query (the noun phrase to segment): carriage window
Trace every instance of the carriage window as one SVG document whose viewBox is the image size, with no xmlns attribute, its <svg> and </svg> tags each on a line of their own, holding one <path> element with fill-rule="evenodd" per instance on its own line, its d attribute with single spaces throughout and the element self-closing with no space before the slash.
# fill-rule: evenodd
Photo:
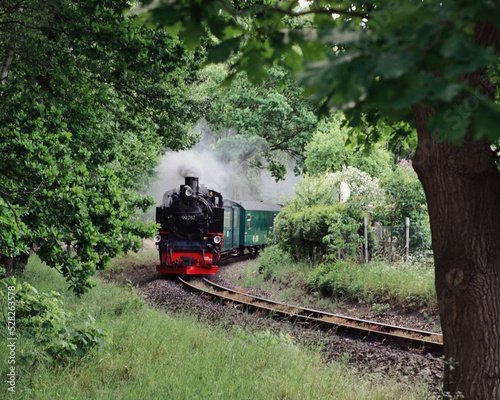
<svg viewBox="0 0 500 400">
<path fill-rule="evenodd" d="M 237 230 L 239 228 L 240 222 L 240 210 L 238 209 L 234 209 L 234 228 Z"/>
<path fill-rule="evenodd" d="M 249 213 L 247 216 L 247 230 L 250 230 L 251 228 L 251 216 Z"/>
</svg>

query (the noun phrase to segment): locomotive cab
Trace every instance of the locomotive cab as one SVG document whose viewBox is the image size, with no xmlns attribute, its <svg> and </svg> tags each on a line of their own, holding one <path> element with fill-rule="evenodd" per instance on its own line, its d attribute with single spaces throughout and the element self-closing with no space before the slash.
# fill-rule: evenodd
<svg viewBox="0 0 500 400">
<path fill-rule="evenodd" d="M 165 193 L 162 205 L 156 208 L 156 220 L 160 225 L 159 233 L 155 238 L 160 257 L 160 263 L 157 267 L 157 272 L 165 274 L 215 274 L 218 269 L 223 238 L 223 199 L 220 193 L 199 185 L 198 178 L 194 177 L 185 177 L 185 184 L 180 186 L 179 190 L 170 191 Z"/>
</svg>

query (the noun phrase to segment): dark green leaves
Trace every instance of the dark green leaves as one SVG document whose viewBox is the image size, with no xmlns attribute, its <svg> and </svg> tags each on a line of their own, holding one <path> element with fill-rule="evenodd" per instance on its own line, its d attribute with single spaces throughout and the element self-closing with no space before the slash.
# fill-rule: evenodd
<svg viewBox="0 0 500 400">
<path fill-rule="evenodd" d="M 388 80 L 400 78 L 401 77 L 409 72 L 415 64 L 416 58 L 414 54 L 406 53 L 382 53 L 378 59 L 375 63 L 374 73 L 378 76 Z"/>
<path fill-rule="evenodd" d="M 212 47 L 208 50 L 208 61 L 215 63 L 225 62 L 232 54 L 236 53 L 240 46 L 240 38 L 234 38 L 224 41 L 219 44 Z"/>
<path fill-rule="evenodd" d="M 203 2 L 184 0 L 178 0 L 163 7 L 184 11 L 175 22 L 176 26 L 181 25 L 190 42 L 200 35 L 215 36 L 217 44 L 209 59 L 219 62 L 237 52 L 235 67 L 248 73 L 252 81 L 261 80 L 267 70 L 262 66 L 280 63 L 295 72 L 301 71 L 301 82 L 322 112 L 327 113 L 339 109 L 362 113 L 375 108 L 392 121 L 411 120 L 411 106 L 420 105 L 448 109 L 467 96 L 467 86 L 463 81 L 463 75 L 496 63 L 497 57 L 493 46 L 478 46 L 473 36 L 475 24 L 487 19 L 497 23 L 498 9 L 494 2 L 481 2 L 473 4 L 458 1 L 442 2 L 437 1 L 415 2 L 411 0 L 374 4 L 363 1 L 334 1 L 317 0 L 301 6 L 293 1 L 262 3 L 245 2 L 231 3 L 220 1 Z M 477 112 L 498 122 L 500 116 L 490 100 L 480 102 Z M 157 19 L 162 24 L 174 24 L 171 16 Z M 449 138 L 454 140 L 464 132 L 460 126 Z M 443 125 L 442 130 L 448 136 L 449 129 Z M 200 27 L 195 29 L 192 25 L 194 20 Z M 485 126 L 483 130 L 491 131 L 491 126 Z M 224 32 L 230 26 L 230 35 Z"/>
<path fill-rule="evenodd" d="M 121 252 L 139 249 L 142 237 L 152 237 L 155 227 L 137 219 L 137 214 L 151 206 L 151 201 L 137 193 L 154 167 L 161 153 L 166 147 L 181 148 L 188 146 L 194 139 L 189 132 L 190 125 L 199 118 L 199 105 L 188 97 L 188 87 L 196 78 L 195 72 L 204 54 L 188 52 L 178 39 L 161 30 L 149 30 L 140 24 L 135 25 L 132 17 L 126 14 L 129 2 L 120 0 L 93 1 L 41 0 L 23 1 L 23 12 L 15 12 L 14 1 L 0 16 L 0 41 L 7 47 L 15 35 L 14 61 L 9 65 L 8 75 L 0 89 L 1 104 L 0 117 L 0 256 L 15 257 L 35 247 L 41 259 L 62 272 L 75 292 L 82 293 L 91 286 L 90 280 L 96 269 L 103 268 L 107 260 Z M 7 54 L 0 49 L 0 64 L 4 65 Z M 30 28 L 15 30 L 18 23 Z"/>
</svg>

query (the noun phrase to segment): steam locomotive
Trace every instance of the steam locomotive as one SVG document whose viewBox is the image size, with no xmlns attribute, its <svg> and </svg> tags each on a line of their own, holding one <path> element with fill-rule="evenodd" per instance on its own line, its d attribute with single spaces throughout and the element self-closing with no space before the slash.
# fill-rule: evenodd
<svg viewBox="0 0 500 400">
<path fill-rule="evenodd" d="M 278 205 L 261 202 L 223 200 L 222 194 L 199 184 L 198 177 L 185 177 L 185 183 L 179 188 L 165 192 L 161 205 L 156 208 L 156 221 L 160 226 L 159 233 L 154 237 L 159 252 L 160 264 L 156 266 L 158 272 L 164 274 L 177 274 L 196 275 L 215 274 L 218 270 L 220 260 L 231 255 L 257 251 L 268 243 L 270 233 L 275 217 L 282 208 Z"/>
</svg>

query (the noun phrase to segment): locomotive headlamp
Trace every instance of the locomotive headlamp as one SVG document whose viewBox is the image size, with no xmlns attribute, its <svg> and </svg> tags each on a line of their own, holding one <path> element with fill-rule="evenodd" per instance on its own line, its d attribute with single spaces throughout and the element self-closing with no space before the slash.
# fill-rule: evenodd
<svg viewBox="0 0 500 400">
<path fill-rule="evenodd" d="M 221 237 L 217 235 L 218 236 L 214 236 L 213 240 L 215 244 L 219 244 L 221 241 Z"/>
<path fill-rule="evenodd" d="M 191 189 L 192 188 L 186 185 L 184 188 L 184 194 L 187 196 L 191 196 L 193 194 L 193 190 Z"/>
<path fill-rule="evenodd" d="M 159 243 L 160 242 L 162 238 L 161 235 L 156 235 L 154 238 L 154 242 L 157 243 Z"/>
</svg>

